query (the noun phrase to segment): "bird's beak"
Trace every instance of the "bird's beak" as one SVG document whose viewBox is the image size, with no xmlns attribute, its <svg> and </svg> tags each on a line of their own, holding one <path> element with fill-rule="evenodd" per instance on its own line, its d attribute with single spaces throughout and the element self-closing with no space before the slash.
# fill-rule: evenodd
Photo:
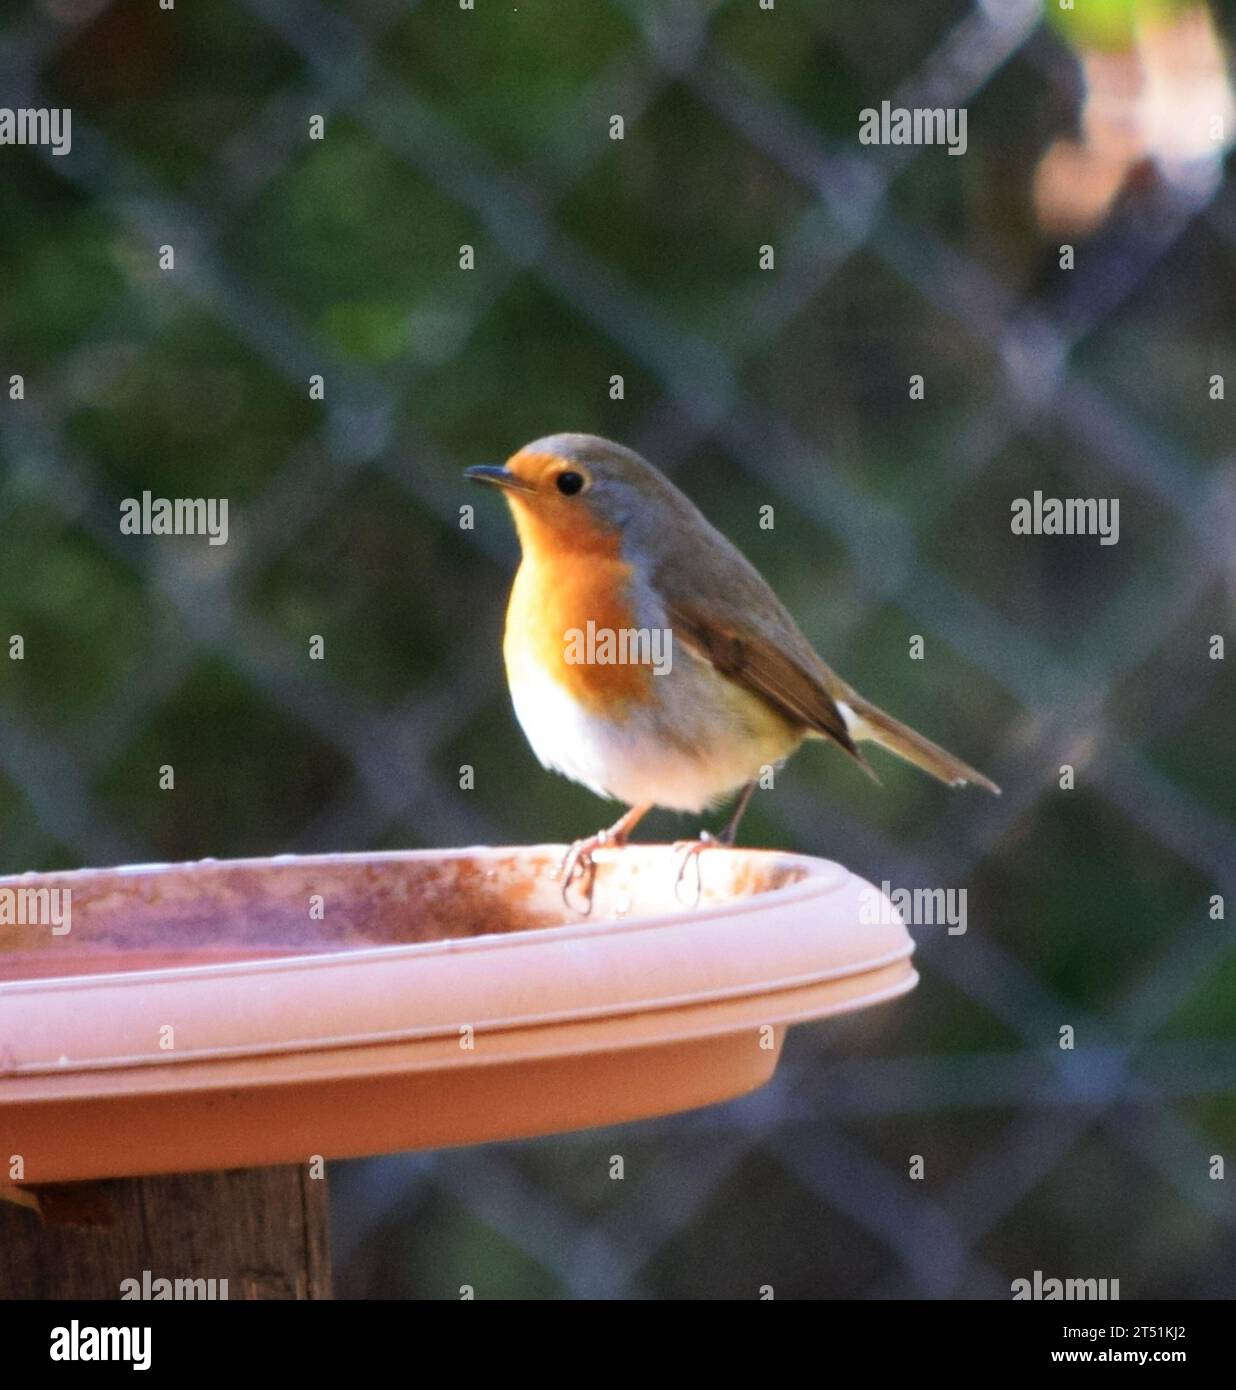
<svg viewBox="0 0 1236 1390">
<path fill-rule="evenodd" d="M 535 488 L 516 474 L 502 466 L 488 465 L 477 465 L 466 469 L 464 475 L 467 479 L 494 485 L 514 491 L 534 492 Z"/>
</svg>

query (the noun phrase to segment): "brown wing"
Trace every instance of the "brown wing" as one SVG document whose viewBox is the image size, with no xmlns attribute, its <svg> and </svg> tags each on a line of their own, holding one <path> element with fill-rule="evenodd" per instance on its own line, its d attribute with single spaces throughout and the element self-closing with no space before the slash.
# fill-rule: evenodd
<svg viewBox="0 0 1236 1390">
<path fill-rule="evenodd" d="M 724 615 L 703 612 L 699 607 L 667 599 L 667 613 L 676 638 L 712 664 L 722 674 L 759 696 L 792 723 L 802 725 L 831 738 L 866 768 L 866 761 L 852 740 L 843 717 L 827 687 L 825 671 L 813 668 L 818 658 L 813 659 L 810 666 L 785 651 L 776 641 L 769 641 L 746 624 L 727 621 Z"/>
<path fill-rule="evenodd" d="M 676 538 L 672 545 L 657 544 L 650 570 L 651 585 L 664 607 L 676 638 L 731 680 L 760 697 L 793 725 L 808 728 L 835 741 L 874 778 L 874 773 L 852 739 L 836 700 L 849 700 L 853 693 L 815 652 L 764 578 L 737 548 L 711 524 L 683 494 L 658 475 L 659 536 L 667 527 Z"/>
</svg>

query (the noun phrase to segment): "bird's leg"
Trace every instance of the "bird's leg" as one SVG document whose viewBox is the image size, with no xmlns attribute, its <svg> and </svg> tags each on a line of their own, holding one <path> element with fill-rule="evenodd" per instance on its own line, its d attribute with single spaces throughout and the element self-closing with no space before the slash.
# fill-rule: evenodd
<svg viewBox="0 0 1236 1390">
<path fill-rule="evenodd" d="M 718 836 L 714 836 L 704 829 L 696 840 L 678 842 L 674 848 L 680 852 L 680 859 L 675 881 L 675 896 L 682 902 L 681 890 L 688 864 L 695 863 L 695 894 L 690 906 L 698 906 L 702 889 L 702 877 L 698 858 L 705 848 L 716 846 L 731 847 L 735 842 L 739 825 L 758 784 L 753 780 L 745 785 L 725 826 Z"/>
<path fill-rule="evenodd" d="M 716 842 L 730 848 L 736 841 L 739 825 L 757 787 L 757 782 L 753 780 L 746 784 L 742 790 L 731 815 L 720 835 Z"/>
<path fill-rule="evenodd" d="M 576 841 L 569 847 L 559 866 L 558 875 L 562 881 L 562 895 L 565 905 L 570 906 L 569 891 L 576 877 L 583 879 L 584 915 L 590 914 L 596 869 L 592 856 L 595 850 L 606 847 L 621 847 L 642 818 L 653 808 L 651 802 L 630 807 L 613 825 L 590 836 Z"/>
</svg>

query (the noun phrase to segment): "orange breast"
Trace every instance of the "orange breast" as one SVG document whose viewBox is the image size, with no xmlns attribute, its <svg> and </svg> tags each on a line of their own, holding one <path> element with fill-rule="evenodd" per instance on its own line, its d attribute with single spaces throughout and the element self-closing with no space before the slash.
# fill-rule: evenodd
<svg viewBox="0 0 1236 1390">
<path fill-rule="evenodd" d="M 513 685 L 524 675 L 546 673 L 588 710 L 621 720 L 631 707 L 651 699 L 652 668 L 645 664 L 570 661 L 568 651 L 578 657 L 582 640 L 572 634 L 587 634 L 590 622 L 596 634 L 629 630 L 637 625 L 629 595 L 631 570 L 618 556 L 616 541 L 613 546 L 566 554 L 539 549 L 530 555 L 527 548 L 515 580 L 507 610 L 504 651 L 509 679 Z"/>
</svg>

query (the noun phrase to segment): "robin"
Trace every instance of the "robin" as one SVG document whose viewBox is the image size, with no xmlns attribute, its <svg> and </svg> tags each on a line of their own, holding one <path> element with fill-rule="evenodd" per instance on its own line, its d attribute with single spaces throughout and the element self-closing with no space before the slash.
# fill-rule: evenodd
<svg viewBox="0 0 1236 1390">
<path fill-rule="evenodd" d="M 572 844 L 561 865 L 564 898 L 579 875 L 590 905 L 596 848 L 623 845 L 639 821 L 655 806 L 696 814 L 738 792 L 733 812 L 721 835 L 684 843 L 691 854 L 710 844 L 730 845 L 762 771 L 785 760 L 806 738 L 830 739 L 874 777 L 859 744 L 874 742 L 953 787 L 972 783 L 998 795 L 1000 788 L 978 771 L 869 702 L 823 662 L 758 571 L 665 476 L 636 452 L 598 436 L 565 432 L 529 443 L 501 466 L 472 466 L 465 476 L 504 490 L 523 550 L 507 608 L 503 655 L 516 716 L 540 763 L 629 808 L 611 827 Z"/>
</svg>

